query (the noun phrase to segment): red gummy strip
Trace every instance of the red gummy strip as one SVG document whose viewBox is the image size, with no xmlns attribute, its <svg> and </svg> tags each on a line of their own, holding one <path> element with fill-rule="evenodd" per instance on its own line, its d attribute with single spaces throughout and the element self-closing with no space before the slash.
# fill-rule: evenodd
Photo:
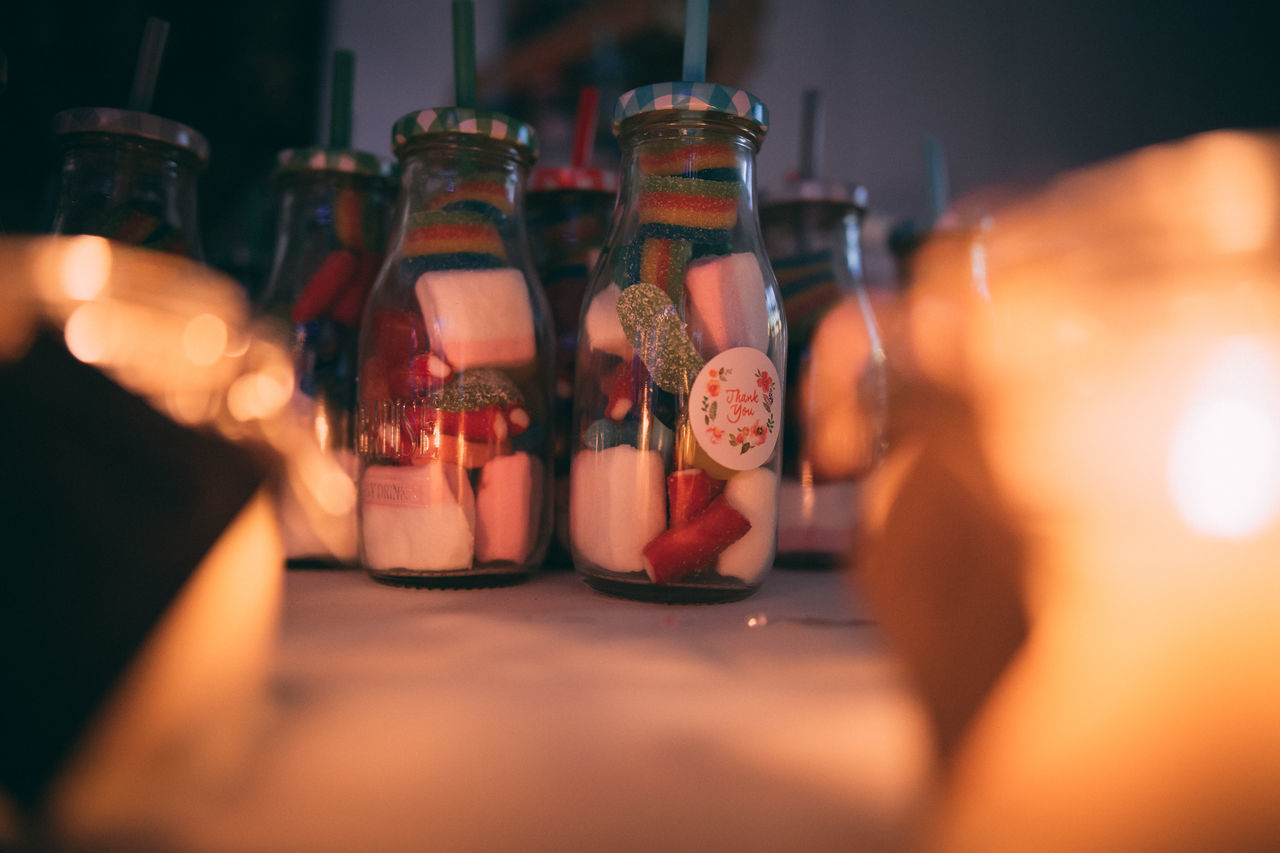
<svg viewBox="0 0 1280 853">
<path fill-rule="evenodd" d="M 639 164 L 643 173 L 649 175 L 671 175 L 687 173 L 712 168 L 732 167 L 737 164 L 733 148 L 728 145 L 707 143 L 680 147 L 671 151 L 657 154 L 642 154 L 639 159 Z"/>
<path fill-rule="evenodd" d="M 708 567 L 723 550 L 746 534 L 751 528 L 751 524 L 722 494 L 713 500 L 701 514 L 686 524 L 668 529 L 651 540 L 642 551 L 647 572 L 657 585 L 670 583 L 698 570 Z"/>
<path fill-rule="evenodd" d="M 306 323 L 316 318 L 326 311 L 333 302 L 341 289 L 353 275 L 358 263 L 356 255 L 350 251 L 338 250 L 330 253 L 311 277 L 294 303 L 291 314 L 294 323 Z"/>
<path fill-rule="evenodd" d="M 333 305 L 331 316 L 336 321 L 354 329 L 359 326 L 368 295 L 376 278 L 382 259 L 378 254 L 362 253 L 359 257 L 356 271 Z"/>
<path fill-rule="evenodd" d="M 667 479 L 670 527 L 675 528 L 691 521 L 706 509 L 709 504 L 724 488 L 724 481 L 713 478 L 700 468 L 686 468 L 672 473 Z"/>
</svg>

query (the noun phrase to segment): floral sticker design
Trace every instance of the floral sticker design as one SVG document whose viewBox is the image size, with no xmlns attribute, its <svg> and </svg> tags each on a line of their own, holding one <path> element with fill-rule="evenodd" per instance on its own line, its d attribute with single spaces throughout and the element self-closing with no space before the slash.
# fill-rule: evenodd
<svg viewBox="0 0 1280 853">
<path fill-rule="evenodd" d="M 691 400 L 697 400 L 702 421 L 701 429 L 694 431 L 698 443 L 716 462 L 736 470 L 744 470 L 763 464 L 770 457 L 778 437 L 778 424 L 775 414 L 775 398 L 779 390 L 776 368 L 763 352 L 749 347 L 737 347 L 721 353 L 706 364 L 694 383 Z"/>
</svg>

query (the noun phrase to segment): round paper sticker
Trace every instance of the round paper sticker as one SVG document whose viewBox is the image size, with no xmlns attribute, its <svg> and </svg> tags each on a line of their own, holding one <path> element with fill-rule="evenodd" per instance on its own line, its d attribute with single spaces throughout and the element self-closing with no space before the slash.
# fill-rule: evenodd
<svg viewBox="0 0 1280 853">
<path fill-rule="evenodd" d="M 737 347 L 723 351 L 708 362 L 699 373 L 692 387 L 690 420 L 698 444 L 713 461 L 733 470 L 748 470 L 764 464 L 772 454 L 778 437 L 778 420 L 775 402 L 779 390 L 777 371 L 771 360 L 762 351 L 749 347 Z"/>
</svg>

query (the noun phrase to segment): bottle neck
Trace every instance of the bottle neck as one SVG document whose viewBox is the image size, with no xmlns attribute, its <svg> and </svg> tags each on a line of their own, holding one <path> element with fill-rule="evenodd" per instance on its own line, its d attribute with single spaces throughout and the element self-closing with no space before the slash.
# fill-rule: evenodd
<svg viewBox="0 0 1280 853">
<path fill-rule="evenodd" d="M 529 163 L 516 148 L 494 140 L 470 139 L 465 135 L 448 135 L 441 139 L 425 141 L 409 147 L 401 153 L 401 193 L 399 222 L 403 227 L 405 215 L 440 209 L 447 205 L 456 204 L 482 209 L 486 204 L 496 208 L 509 217 L 516 219 L 524 204 L 524 191 Z"/>
<path fill-rule="evenodd" d="M 58 200 L 52 230 L 56 233 L 89 233 L 204 260 L 198 221 L 198 159 L 176 148 L 160 143 L 119 135 L 89 134 L 64 143 Z"/>
<path fill-rule="evenodd" d="M 756 211 L 755 157 L 761 139 L 746 123 L 713 114 L 690 112 L 660 112 L 629 119 L 619 134 L 619 143 L 622 153 L 620 199 L 623 204 L 646 190 L 644 178 L 665 177 L 695 178 L 737 184 L 741 209 Z"/>
</svg>

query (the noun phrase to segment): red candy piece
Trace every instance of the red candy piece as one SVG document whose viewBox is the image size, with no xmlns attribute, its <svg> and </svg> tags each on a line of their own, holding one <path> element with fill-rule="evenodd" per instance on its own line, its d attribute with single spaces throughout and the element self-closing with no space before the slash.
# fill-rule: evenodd
<svg viewBox="0 0 1280 853">
<path fill-rule="evenodd" d="M 605 410 L 605 416 L 615 421 L 622 421 L 627 414 L 638 409 L 640 392 L 648 386 L 651 380 L 649 373 L 643 363 L 638 360 L 619 364 L 614 373 L 611 385 L 609 398 Z"/>
<path fill-rule="evenodd" d="M 405 360 L 415 354 L 425 352 L 428 347 L 427 331 L 421 315 L 412 311 L 388 309 L 374 311 L 370 332 L 373 352 L 390 362 Z"/>
<path fill-rule="evenodd" d="M 724 488 L 724 481 L 713 478 L 700 468 L 686 468 L 672 473 L 667 479 L 670 527 L 675 528 L 691 521 L 706 509 L 709 504 Z"/>
<path fill-rule="evenodd" d="M 723 494 L 713 499 L 702 513 L 686 524 L 668 529 L 651 540 L 643 550 L 645 570 L 655 584 L 665 584 L 675 581 L 691 573 L 708 567 L 723 550 L 746 534 L 751 528 L 750 522 L 728 502 Z"/>
<path fill-rule="evenodd" d="M 382 257 L 369 253 L 359 254 L 356 270 L 333 304 L 331 315 L 334 320 L 352 328 L 358 327 L 368 295 L 376 278 Z"/>
<path fill-rule="evenodd" d="M 307 323 L 323 314 L 333 303 L 339 293 L 352 277 L 356 270 L 359 261 L 353 252 L 340 250 L 330 253 L 308 281 L 292 307 L 291 316 L 294 323 Z"/>
<path fill-rule="evenodd" d="M 500 442 L 524 432 L 529 426 L 530 418 L 523 406 L 495 404 L 460 412 L 431 409 L 425 410 L 423 414 L 424 423 L 419 427 L 429 432 L 438 432 L 445 435 L 460 436 L 469 442 Z"/>
</svg>

